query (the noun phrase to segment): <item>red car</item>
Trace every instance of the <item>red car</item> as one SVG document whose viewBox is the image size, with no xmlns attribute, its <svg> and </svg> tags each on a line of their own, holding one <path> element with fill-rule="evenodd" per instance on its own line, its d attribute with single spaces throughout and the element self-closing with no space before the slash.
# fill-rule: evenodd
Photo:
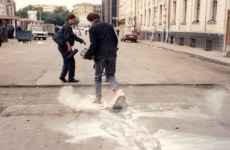
<svg viewBox="0 0 230 150">
<path fill-rule="evenodd" d="M 124 31 L 121 36 L 121 41 L 125 41 L 124 42 L 127 40 L 129 40 L 129 41 L 137 43 L 137 39 L 138 37 L 137 32 L 128 30 L 126 31 Z"/>
</svg>

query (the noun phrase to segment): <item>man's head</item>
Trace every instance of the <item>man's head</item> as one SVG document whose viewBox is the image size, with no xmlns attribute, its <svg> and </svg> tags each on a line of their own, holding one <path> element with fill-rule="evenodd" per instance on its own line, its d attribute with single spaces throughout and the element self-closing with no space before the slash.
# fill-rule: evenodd
<svg viewBox="0 0 230 150">
<path fill-rule="evenodd" d="M 100 18 L 99 14 L 95 13 L 89 13 L 87 17 L 87 20 L 92 23 L 94 23 L 95 20 L 100 20 Z"/>
<path fill-rule="evenodd" d="M 76 16 L 72 14 L 68 16 L 66 20 L 67 24 L 69 25 L 73 25 L 74 24 L 76 20 Z"/>
</svg>

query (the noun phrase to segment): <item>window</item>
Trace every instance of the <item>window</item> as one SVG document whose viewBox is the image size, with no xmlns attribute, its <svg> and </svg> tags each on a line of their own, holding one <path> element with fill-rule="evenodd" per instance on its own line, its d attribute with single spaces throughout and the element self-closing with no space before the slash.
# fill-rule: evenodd
<svg viewBox="0 0 230 150">
<path fill-rule="evenodd" d="M 196 0 L 195 5 L 195 16 L 194 21 L 196 22 L 200 22 L 199 18 L 200 20 L 200 0 Z"/>
<path fill-rule="evenodd" d="M 148 26 L 150 26 L 151 16 L 151 9 L 149 9 L 148 20 Z"/>
<path fill-rule="evenodd" d="M 140 20 L 140 25 L 144 24 L 143 23 L 143 15 L 141 13 Z"/>
<path fill-rule="evenodd" d="M 217 9 L 217 0 L 212 0 L 211 2 L 210 15 L 210 21 L 216 21 Z"/>
<path fill-rule="evenodd" d="M 186 22 L 187 18 L 187 0 L 184 0 L 183 7 L 183 14 L 182 12 L 183 16 L 183 20 L 182 18 L 183 22 Z"/>
<path fill-rule="evenodd" d="M 147 13 L 145 12 L 147 12 L 145 8 L 144 19 L 144 25 L 148 25 L 146 24 L 147 20 L 147 15 L 146 17 Z"/>
<path fill-rule="evenodd" d="M 159 24 L 162 24 L 162 5 L 160 5 L 159 14 Z"/>
<path fill-rule="evenodd" d="M 180 46 L 184 46 L 184 37 L 180 37 L 179 40 L 179 44 Z"/>
<path fill-rule="evenodd" d="M 172 23 L 175 23 L 176 21 L 176 1 L 173 1 L 173 16 Z"/>
<path fill-rule="evenodd" d="M 190 47 L 196 47 L 196 39 L 195 38 L 191 38 L 190 41 Z"/>
<path fill-rule="evenodd" d="M 139 15 L 140 17 L 140 12 L 138 10 L 137 17 L 140 18 Z M 140 20 L 138 18 L 138 23 L 140 23 Z"/>
<path fill-rule="evenodd" d="M 153 7 L 152 13 L 153 11 L 152 20 L 152 25 L 156 24 L 155 23 L 155 7 Z"/>
<path fill-rule="evenodd" d="M 206 48 L 204 48 L 208 51 L 212 50 L 212 40 L 208 39 L 206 39 Z"/>
</svg>

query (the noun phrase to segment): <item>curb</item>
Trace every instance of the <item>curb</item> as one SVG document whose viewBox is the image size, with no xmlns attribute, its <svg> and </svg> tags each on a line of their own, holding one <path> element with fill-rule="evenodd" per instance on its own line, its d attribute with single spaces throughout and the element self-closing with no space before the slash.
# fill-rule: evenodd
<svg viewBox="0 0 230 150">
<path fill-rule="evenodd" d="M 189 52 L 185 52 L 179 51 L 165 47 L 161 46 L 156 46 L 156 45 L 143 42 L 140 41 L 140 43 L 146 45 L 155 47 L 160 48 L 164 50 L 170 51 L 174 52 L 188 55 L 192 57 L 200 59 L 206 61 L 211 62 L 213 63 L 222 65 L 230 67 L 230 63 L 226 62 L 225 62 L 211 58 L 203 56 L 196 54 L 191 53 Z"/>
<path fill-rule="evenodd" d="M 152 84 L 151 83 L 149 84 L 119 84 L 120 87 L 142 87 L 159 86 L 176 86 L 193 87 L 201 87 L 206 88 L 217 87 L 221 87 L 223 86 L 219 84 L 207 83 L 184 83 L 186 84 L 180 83 L 175 83 L 167 84 L 169 83 L 155 84 L 156 83 Z M 63 85 L 59 84 L 53 85 L 26 85 L 20 84 L 22 85 L 0 85 L 0 89 L 3 88 L 35 88 L 59 88 L 67 86 L 69 86 L 81 88 L 85 88 L 94 87 L 94 84 L 80 84 L 82 85 L 77 84 Z M 106 87 L 110 87 L 110 85 L 108 84 L 102 86 Z"/>
</svg>

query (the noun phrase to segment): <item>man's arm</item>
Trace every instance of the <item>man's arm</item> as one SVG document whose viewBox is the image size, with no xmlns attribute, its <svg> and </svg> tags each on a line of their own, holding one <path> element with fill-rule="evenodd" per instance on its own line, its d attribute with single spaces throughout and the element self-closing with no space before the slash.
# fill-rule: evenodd
<svg viewBox="0 0 230 150">
<path fill-rule="evenodd" d="M 113 40 L 115 44 L 116 48 L 118 45 L 118 39 L 114 29 L 113 28 L 112 26 L 112 30 L 113 34 L 112 32 L 113 36 Z"/>
<path fill-rule="evenodd" d="M 82 39 L 75 35 L 71 27 L 71 33 L 75 41 L 77 41 L 81 43 L 82 45 L 82 43 L 86 44 L 86 42 Z"/>
<path fill-rule="evenodd" d="M 74 40 L 80 42 L 80 43 L 84 43 L 84 40 L 80 38 L 73 33 Z"/>
</svg>

